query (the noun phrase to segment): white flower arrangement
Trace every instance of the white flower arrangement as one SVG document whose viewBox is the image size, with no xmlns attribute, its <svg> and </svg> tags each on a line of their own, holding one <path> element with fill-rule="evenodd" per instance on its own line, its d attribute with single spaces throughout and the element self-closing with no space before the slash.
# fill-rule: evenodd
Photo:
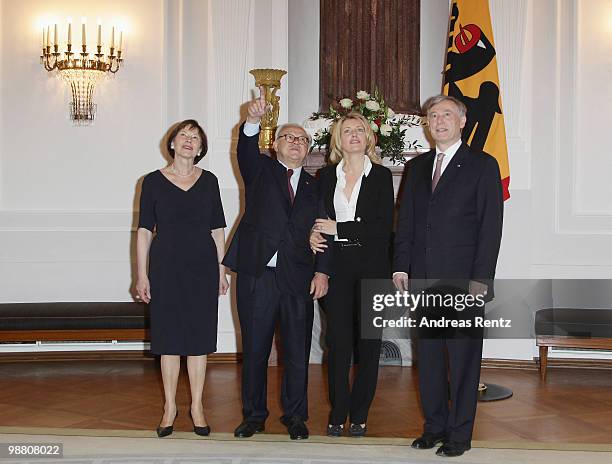
<svg viewBox="0 0 612 464">
<path fill-rule="evenodd" d="M 366 108 L 371 111 L 374 112 L 375 112 L 379 111 L 381 107 L 379 103 L 374 100 L 367 100 L 365 103 Z"/>
<path fill-rule="evenodd" d="M 313 137 L 314 143 L 313 148 L 321 148 L 328 145 L 331 135 L 329 131 L 331 124 L 350 112 L 356 112 L 362 114 L 369 122 L 373 131 L 376 135 L 377 141 L 376 145 L 380 148 L 381 158 L 389 158 L 393 164 L 403 164 L 405 160 L 403 153 L 408 150 L 417 151 L 424 148 L 419 140 L 410 141 L 404 139 L 408 128 L 417 128 L 425 125 L 425 119 L 418 115 L 397 115 L 392 109 L 388 107 L 379 91 L 375 89 L 372 94 L 360 89 L 356 94 L 356 101 L 350 98 L 343 98 L 336 101 L 331 105 L 328 112 L 315 113 L 310 117 L 311 127 L 316 127 Z"/>
<path fill-rule="evenodd" d="M 344 98 L 339 101 L 341 107 L 347 109 L 352 108 L 353 104 L 353 102 L 352 100 L 348 98 Z"/>
<path fill-rule="evenodd" d="M 383 136 L 390 136 L 390 135 L 392 131 L 392 126 L 388 124 L 384 123 L 385 124 L 381 124 L 380 129 L 380 134 Z"/>
</svg>

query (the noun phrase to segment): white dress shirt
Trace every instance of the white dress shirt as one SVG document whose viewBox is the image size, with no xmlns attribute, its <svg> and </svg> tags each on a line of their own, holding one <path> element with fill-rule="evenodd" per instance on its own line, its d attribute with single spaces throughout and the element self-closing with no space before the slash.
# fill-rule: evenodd
<svg viewBox="0 0 612 464">
<path fill-rule="evenodd" d="M 301 166 L 293 169 L 293 173 L 290 179 L 290 182 L 294 192 L 294 195 L 297 195 L 297 191 L 302 168 Z M 247 122 L 245 122 L 244 126 L 243 131 L 245 135 L 250 137 L 258 134 L 260 130 L 259 124 L 255 124 Z M 277 253 L 276 251 L 266 266 L 270 267 L 276 267 L 277 257 Z M 285 164 L 278 160 L 277 161 L 287 170 L 289 169 Z"/>
<path fill-rule="evenodd" d="M 259 133 L 260 129 L 260 124 L 258 123 L 250 123 L 247 121 L 245 121 L 243 131 L 245 135 L 250 137 L 255 135 Z"/>
<path fill-rule="evenodd" d="M 336 222 L 345 222 L 354 221 L 357 203 L 363 178 L 368 176 L 372 168 L 372 163 L 368 156 L 364 156 L 364 162 L 363 175 L 359 176 L 353 188 L 350 198 L 347 198 L 344 192 L 346 185 L 346 176 L 343 168 L 345 164 L 342 159 L 336 168 L 336 173 L 337 181 L 334 193 L 334 206 L 336 218 Z M 336 234 L 333 240 L 338 241 L 348 241 L 348 239 L 338 237 Z"/>
</svg>

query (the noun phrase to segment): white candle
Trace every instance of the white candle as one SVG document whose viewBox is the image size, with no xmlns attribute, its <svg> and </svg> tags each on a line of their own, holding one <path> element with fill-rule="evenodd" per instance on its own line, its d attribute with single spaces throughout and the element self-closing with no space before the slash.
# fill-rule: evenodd
<svg viewBox="0 0 612 464">
<path fill-rule="evenodd" d="M 55 24 L 54 27 L 54 45 L 58 45 L 58 35 L 57 24 Z M 48 41 L 49 39 L 49 29 L 48 31 Z"/>
<path fill-rule="evenodd" d="M 114 48 L 114 42 L 115 32 L 115 28 L 113 25 L 111 35 L 111 43 L 110 47 L 113 48 Z"/>
<path fill-rule="evenodd" d="M 72 36 L 71 23 L 72 21 L 70 17 L 68 20 L 68 37 L 67 44 L 72 44 Z"/>
<path fill-rule="evenodd" d="M 121 51 L 123 47 L 123 31 L 121 31 L 120 34 L 120 39 L 119 46 L 118 50 Z"/>
<path fill-rule="evenodd" d="M 100 46 L 101 46 L 101 22 L 98 18 L 97 25 L 98 23 L 97 36 L 97 45 Z"/>
<path fill-rule="evenodd" d="M 86 45 L 86 18 L 82 18 L 82 45 Z"/>
<path fill-rule="evenodd" d="M 45 47 L 47 42 L 46 37 L 46 30 L 44 26 L 43 25 L 42 34 L 42 45 L 43 49 Z"/>
</svg>

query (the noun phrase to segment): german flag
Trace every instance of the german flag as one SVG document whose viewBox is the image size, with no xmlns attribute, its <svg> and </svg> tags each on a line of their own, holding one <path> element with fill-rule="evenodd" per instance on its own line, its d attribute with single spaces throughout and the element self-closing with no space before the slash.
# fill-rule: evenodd
<svg viewBox="0 0 612 464">
<path fill-rule="evenodd" d="M 455 97 L 462 101 L 468 109 L 466 125 L 462 133 L 462 140 L 475 150 L 484 151 L 496 158 L 501 172 L 504 200 L 510 198 L 509 189 L 510 176 L 504 119 L 502 109 L 497 63 L 488 0 L 452 0 L 446 62 L 444 73 L 444 94 Z"/>
</svg>

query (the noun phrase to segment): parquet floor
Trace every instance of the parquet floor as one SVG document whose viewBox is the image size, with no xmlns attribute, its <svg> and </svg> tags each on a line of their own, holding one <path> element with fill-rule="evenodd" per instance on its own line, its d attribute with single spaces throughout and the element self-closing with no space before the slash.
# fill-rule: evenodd
<svg viewBox="0 0 612 464">
<path fill-rule="evenodd" d="M 154 361 L 96 361 L 13 363 L 0 365 L 0 426 L 153 430 L 161 417 L 163 396 L 158 366 Z M 474 440 L 586 443 L 612 444 L 612 372 L 608 370 L 550 369 L 548 381 L 542 384 L 536 371 L 496 369 L 483 369 L 482 376 L 483 381 L 504 385 L 513 389 L 515 396 L 505 401 L 479 404 Z M 379 385 L 368 423 L 369 437 L 414 437 L 420 434 L 423 419 L 418 405 L 416 368 L 381 367 Z M 205 407 L 208 421 L 214 432 L 231 432 L 241 419 L 240 390 L 240 364 L 210 364 L 208 370 L 205 391 Z M 312 435 L 324 435 L 328 411 L 325 366 L 311 365 L 309 386 L 310 412 L 309 427 Z M 270 416 L 265 429 L 272 433 L 286 433 L 279 421 L 280 368 L 269 367 L 269 402 Z M 189 396 L 187 375 L 184 369 L 179 382 L 178 399 L 179 415 L 175 424 L 176 430 L 191 431 L 191 423 L 188 416 Z"/>
</svg>

